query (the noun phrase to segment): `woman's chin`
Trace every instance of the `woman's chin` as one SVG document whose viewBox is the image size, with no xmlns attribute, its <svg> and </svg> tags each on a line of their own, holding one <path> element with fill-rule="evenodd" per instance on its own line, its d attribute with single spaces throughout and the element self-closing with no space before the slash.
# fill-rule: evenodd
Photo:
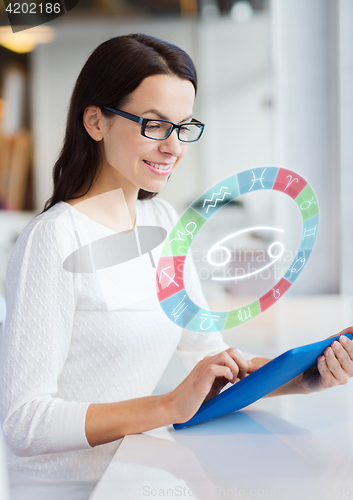
<svg viewBox="0 0 353 500">
<path fill-rule="evenodd" d="M 164 189 L 168 180 L 169 176 L 164 179 L 160 181 L 151 183 L 147 183 L 139 187 L 142 189 L 145 191 L 153 193 L 158 193 Z"/>
</svg>

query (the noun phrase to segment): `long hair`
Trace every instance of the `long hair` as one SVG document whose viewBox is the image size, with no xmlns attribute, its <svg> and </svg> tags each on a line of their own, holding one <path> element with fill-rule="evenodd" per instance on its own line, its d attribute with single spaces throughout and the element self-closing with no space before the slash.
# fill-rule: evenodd
<svg viewBox="0 0 353 500">
<path fill-rule="evenodd" d="M 87 193 L 91 187 L 102 164 L 102 160 L 99 143 L 90 137 L 83 124 L 83 114 L 86 107 L 90 106 L 119 108 L 127 102 L 131 93 L 137 88 L 144 79 L 150 76 L 162 74 L 171 74 L 190 81 L 197 92 L 197 79 L 196 70 L 190 56 L 177 46 L 150 36 L 142 34 L 131 34 L 110 39 L 100 45 L 95 49 L 86 62 L 76 82 L 71 99 L 68 113 L 66 131 L 62 149 L 53 169 L 53 176 L 54 188 L 52 196 L 45 204 L 43 213 L 60 201 L 77 198 Z M 138 199 L 149 199 L 157 194 L 140 189 L 138 193 Z M 102 109 L 102 113 L 107 116 L 111 116 L 110 112 Z"/>
</svg>

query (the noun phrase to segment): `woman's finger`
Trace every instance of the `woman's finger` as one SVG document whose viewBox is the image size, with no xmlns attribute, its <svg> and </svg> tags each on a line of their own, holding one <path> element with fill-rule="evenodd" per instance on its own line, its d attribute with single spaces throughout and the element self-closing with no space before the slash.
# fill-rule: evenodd
<svg viewBox="0 0 353 500">
<path fill-rule="evenodd" d="M 235 382 L 235 381 L 239 376 L 240 368 L 238 364 L 228 352 L 229 351 L 222 351 L 222 352 L 210 358 L 210 363 L 213 364 L 228 367 L 232 373 L 232 378 L 228 380 L 232 381 L 230 382 Z"/>
<path fill-rule="evenodd" d="M 205 373 L 205 380 L 208 384 L 212 385 L 215 379 L 219 377 L 223 377 L 232 382 L 234 378 L 234 374 L 232 370 L 229 366 L 216 364 L 211 364 L 206 368 Z"/>
<path fill-rule="evenodd" d="M 233 375 L 232 379 L 228 379 L 233 383 L 238 379 L 242 379 L 248 374 L 249 364 L 241 355 L 235 348 L 230 348 L 213 356 L 209 356 L 205 357 L 202 361 L 203 369 L 210 365 L 214 364 L 228 367 L 231 371 Z M 250 369 L 251 372 L 251 366 Z"/>
<path fill-rule="evenodd" d="M 339 339 L 340 344 L 341 344 L 348 354 L 352 362 L 353 360 L 353 340 L 351 340 L 344 335 L 340 335 L 342 336 Z"/>
<path fill-rule="evenodd" d="M 337 385 L 337 381 L 336 379 L 331 372 L 328 366 L 326 359 L 326 355 L 325 353 L 318 357 L 317 367 L 320 377 L 319 381 L 318 381 L 320 389 L 325 389 Z M 328 353 L 327 356 L 329 356 Z"/>
<path fill-rule="evenodd" d="M 341 342 L 335 341 L 331 346 L 334 352 L 334 353 L 340 364 L 342 369 L 345 373 L 348 378 L 353 376 L 353 361 L 350 356 L 349 352 L 344 347 L 345 343 L 341 344 Z M 351 341 L 347 342 L 351 343 Z M 345 338 L 347 337 L 342 337 Z"/>
<path fill-rule="evenodd" d="M 344 372 L 341 366 L 339 361 L 335 355 L 333 348 L 330 346 L 324 350 L 324 354 L 327 367 L 333 378 L 331 379 L 327 378 L 326 384 L 330 384 L 327 386 L 330 387 L 334 385 L 343 384 L 347 382 L 348 378 Z"/>
<path fill-rule="evenodd" d="M 244 359 L 242 355 L 234 348 L 230 348 L 225 351 L 237 366 L 238 370 L 236 376 L 237 374 L 237 378 L 241 379 L 243 378 L 247 375 L 249 366 L 248 362 Z"/>
</svg>

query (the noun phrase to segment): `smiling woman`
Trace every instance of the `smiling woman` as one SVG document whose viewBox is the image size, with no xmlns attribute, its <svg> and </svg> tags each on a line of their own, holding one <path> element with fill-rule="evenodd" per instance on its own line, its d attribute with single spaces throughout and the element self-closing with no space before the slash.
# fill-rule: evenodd
<svg viewBox="0 0 353 500">
<path fill-rule="evenodd" d="M 145 78 L 137 88 L 131 94 L 128 102 L 123 107 L 125 112 L 133 116 L 140 115 L 142 119 L 146 119 L 141 128 L 139 124 L 109 111 L 109 118 L 104 115 L 101 108 L 94 106 L 90 106 L 85 109 L 83 120 L 84 126 L 90 137 L 101 145 L 102 164 L 96 182 L 85 196 L 91 196 L 106 191 L 108 186 L 112 188 L 122 188 L 133 220 L 135 203 L 140 189 L 144 192 L 159 192 L 165 185 L 168 176 L 185 154 L 187 149 L 187 142 L 180 141 L 176 133 L 166 134 L 162 141 L 158 139 L 156 129 L 166 123 L 157 121 L 163 116 L 180 124 L 191 119 L 195 92 L 195 88 L 191 82 L 172 75 L 155 75 Z M 76 203 L 84 198 L 79 197 Z"/>
<path fill-rule="evenodd" d="M 91 54 L 78 77 L 71 100 L 64 143 L 53 172 L 54 190 L 43 211 L 25 229 L 17 241 L 9 262 L 7 274 L 7 314 L 0 356 L 0 417 L 8 449 L 11 473 L 24 472 L 26 477 L 97 479 L 113 455 L 123 436 L 189 420 L 203 403 L 219 393 L 226 384 L 243 378 L 268 361 L 262 358 L 254 358 L 226 345 L 219 331 L 188 331 L 169 320 L 159 306 L 155 287 L 156 265 L 163 245 L 150 241 L 147 248 L 139 236 L 147 226 L 162 235 L 171 231 L 179 218 L 169 203 L 154 198 L 185 154 L 189 143 L 201 138 L 204 125 L 193 117 L 193 106 L 197 88 L 196 71 L 190 58 L 181 48 L 146 35 L 128 35 L 107 40 Z M 318 368 L 278 389 L 277 393 L 306 393 L 346 382 L 353 373 L 353 343 L 342 337 L 319 358 Z M 181 384 L 168 394 L 151 395 L 175 350 L 191 371 Z M 185 285 L 200 306 L 208 309 L 194 266 L 189 262 L 185 267 Z M 75 262 L 84 254 L 91 262 Z M 95 251 L 98 247 L 101 254 L 98 267 Z M 72 256 L 72 266 L 65 266 L 68 256 Z"/>
<path fill-rule="evenodd" d="M 105 131 L 116 121 L 121 122 L 108 108 L 120 109 L 127 112 L 133 107 L 139 113 L 153 112 L 145 118 L 161 118 L 160 113 L 167 119 L 172 120 L 171 116 L 167 117 L 177 105 L 183 103 L 186 115 L 180 116 L 179 120 L 192 118 L 192 105 L 197 89 L 197 77 L 194 65 L 190 57 L 181 49 L 173 45 L 149 36 L 139 34 L 114 38 L 102 43 L 89 57 L 78 78 L 71 100 L 67 123 L 66 135 L 62 151 L 53 171 L 54 183 L 54 194 L 45 206 L 45 211 L 61 200 L 76 199 L 87 194 L 97 177 L 98 170 L 102 167 L 102 155 L 104 151 L 99 143 L 102 139 L 99 133 L 95 134 L 93 120 L 98 120 L 97 126 L 105 126 Z M 173 96 L 173 89 L 180 87 L 179 91 L 189 93 L 187 102 L 180 101 L 180 96 Z M 151 199 L 155 193 L 139 188 L 138 199 Z M 164 85 L 158 84 L 158 77 L 162 75 L 170 77 Z M 142 91 L 138 88 L 148 77 L 153 77 L 149 85 L 144 84 Z M 163 102 L 160 102 L 158 92 L 163 87 Z M 138 131 L 138 125 L 131 123 L 130 130 Z M 125 128 L 130 123 L 126 119 Z M 83 127 L 83 115 L 86 119 Z M 152 141 L 144 141 L 146 145 Z"/>
</svg>

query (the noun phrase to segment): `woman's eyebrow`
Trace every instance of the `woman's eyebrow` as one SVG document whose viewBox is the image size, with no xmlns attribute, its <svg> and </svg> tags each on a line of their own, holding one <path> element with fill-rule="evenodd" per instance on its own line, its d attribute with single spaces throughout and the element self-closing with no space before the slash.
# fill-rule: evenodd
<svg viewBox="0 0 353 500">
<path fill-rule="evenodd" d="M 149 113 L 153 113 L 155 114 L 161 119 L 165 120 L 170 121 L 167 117 L 158 111 L 154 109 L 151 109 L 143 113 L 144 115 Z M 192 114 L 187 117 L 179 122 L 180 123 L 186 122 L 186 121 L 190 120 L 193 116 Z"/>
</svg>

